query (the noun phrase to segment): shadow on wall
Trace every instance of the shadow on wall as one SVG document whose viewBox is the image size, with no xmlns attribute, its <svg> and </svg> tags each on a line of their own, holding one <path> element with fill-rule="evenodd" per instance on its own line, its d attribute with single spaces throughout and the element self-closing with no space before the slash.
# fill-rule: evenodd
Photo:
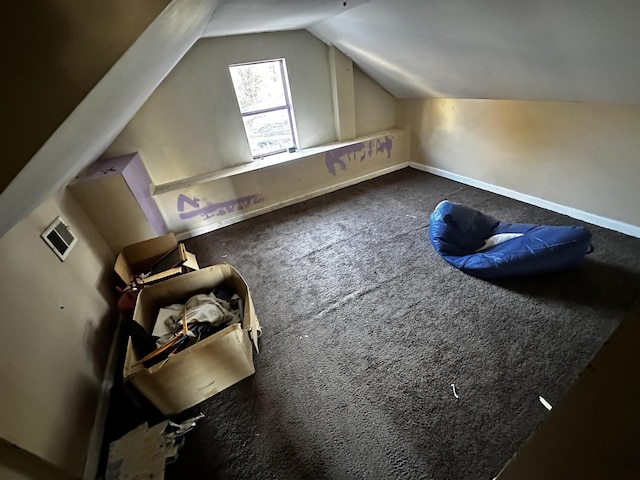
<svg viewBox="0 0 640 480">
<path fill-rule="evenodd" d="M 0 191 L 4 189 L 27 163 L 55 130 L 70 113 L 83 96 L 73 94 L 74 85 L 67 76 L 68 71 L 62 63 L 66 47 L 70 40 L 68 22 L 50 0 L 36 0 L 31 2 L 14 2 L 10 8 L 9 16 L 3 22 L 2 48 L 6 54 L 3 58 L 3 120 L 1 126 L 4 139 L 11 140 L 3 143 L 4 159 L 0 181 Z"/>
<path fill-rule="evenodd" d="M 82 388 L 75 391 L 73 397 L 74 401 L 68 405 L 69 411 L 73 411 L 78 418 L 84 418 L 91 419 L 90 421 L 73 423 L 75 422 L 66 423 L 64 429 L 60 429 L 57 436 L 51 436 L 57 444 L 51 449 L 61 450 L 57 456 L 62 459 L 60 464 L 67 465 L 75 470 L 76 477 L 81 476 L 83 472 L 88 451 L 89 446 L 87 440 L 90 436 L 91 431 L 94 425 L 96 410 L 101 392 L 101 385 L 88 378 L 82 384 Z"/>
<path fill-rule="evenodd" d="M 83 276 L 91 280 L 91 284 L 86 286 L 86 292 L 94 288 L 110 308 L 99 317 L 96 311 L 96 317 L 86 318 L 84 322 L 83 344 L 86 354 L 87 361 L 91 361 L 96 379 L 103 380 L 110 350 L 114 338 L 119 314 L 116 306 L 119 296 L 116 290 L 116 275 L 113 269 L 115 256 L 95 229 L 85 225 L 94 225 L 83 220 L 84 212 L 68 189 L 65 189 L 62 196 L 60 208 L 64 215 L 69 214 L 74 221 L 72 228 L 81 241 L 86 242 L 96 255 L 100 257 L 103 264 L 100 272 L 82 272 Z"/>
<path fill-rule="evenodd" d="M 118 314 L 114 309 L 94 323 L 94 319 L 86 319 L 83 337 L 83 343 L 86 353 L 87 360 L 91 361 L 94 373 L 97 379 L 103 379 L 106 373 L 106 369 L 112 344 L 114 343 L 116 329 L 118 321 Z"/>
</svg>

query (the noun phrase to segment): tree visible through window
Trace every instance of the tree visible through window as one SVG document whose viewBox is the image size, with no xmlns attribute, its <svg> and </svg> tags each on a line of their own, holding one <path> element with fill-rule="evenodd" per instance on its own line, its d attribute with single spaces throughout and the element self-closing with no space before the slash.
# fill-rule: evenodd
<svg viewBox="0 0 640 480">
<path fill-rule="evenodd" d="M 293 113 L 290 99 L 284 58 L 269 61 L 232 65 L 229 68 L 252 154 L 254 158 L 282 152 L 296 146 L 294 131 Z"/>
</svg>

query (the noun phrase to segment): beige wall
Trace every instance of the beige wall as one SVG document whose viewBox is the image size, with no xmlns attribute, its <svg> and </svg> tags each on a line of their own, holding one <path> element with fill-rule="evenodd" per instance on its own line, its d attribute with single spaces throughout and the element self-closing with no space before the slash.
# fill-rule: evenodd
<svg viewBox="0 0 640 480">
<path fill-rule="evenodd" d="M 229 64 L 285 57 L 301 149 L 335 140 L 328 60 L 326 45 L 304 30 L 287 32 L 200 39 L 162 83 L 107 151 L 105 155 L 110 156 L 139 152 L 148 169 L 153 182 L 159 184 L 249 162 L 252 159 L 228 70 Z"/>
<path fill-rule="evenodd" d="M 156 199 L 164 213 L 169 228 L 183 237 L 201 233 L 325 193 L 404 167 L 408 164 L 408 139 L 405 131 L 399 130 L 390 130 L 353 141 L 343 143 L 311 155 L 301 156 L 279 164 L 194 185 L 189 185 L 158 195 Z"/>
<path fill-rule="evenodd" d="M 397 101 L 394 97 L 358 68 L 355 65 L 353 70 L 355 99 L 356 125 L 356 132 L 358 137 L 395 127 L 396 123 L 396 111 Z"/>
<path fill-rule="evenodd" d="M 8 443 L 4 440 L 0 440 L 0 477 L 4 480 L 72 480 L 79 477 L 74 476 L 34 455 L 28 452 Z"/>
<path fill-rule="evenodd" d="M 200 39 L 161 84 L 106 152 L 105 157 L 139 152 L 155 184 L 161 184 L 246 163 L 252 160 L 228 70 L 229 64 L 284 57 L 286 61 L 300 146 L 304 149 L 332 142 L 336 139 L 335 134 L 328 46 L 307 32 L 302 30 L 283 32 Z M 358 71 L 354 79 L 358 134 L 364 135 L 395 126 L 395 99 L 362 73 Z"/>
<path fill-rule="evenodd" d="M 257 194 L 261 201 L 249 210 L 256 211 L 311 196 L 343 184 L 407 162 L 405 146 L 406 138 L 401 132 L 396 133 L 393 156 L 368 161 L 360 167 L 352 166 L 347 180 L 340 171 L 335 175 L 327 172 L 325 150 L 316 155 L 308 152 L 336 141 L 334 101 L 340 102 L 340 98 L 350 98 L 356 110 L 351 122 L 358 135 L 357 143 L 377 133 L 390 131 L 396 124 L 396 99 L 356 68 L 353 76 L 334 75 L 337 90 L 351 94 L 334 99 L 328 46 L 305 31 L 284 32 L 201 39 L 184 57 L 105 153 L 104 158 L 138 151 L 157 189 L 155 199 L 160 205 L 169 228 L 179 234 L 243 217 L 228 212 L 223 215 L 183 218 L 178 217 L 183 210 L 197 208 L 184 203 L 184 198 L 199 199 L 199 205 L 227 202 Z M 244 172 L 235 172 L 232 177 L 222 178 L 216 173 L 226 169 L 240 168 L 252 160 L 228 70 L 229 64 L 281 57 L 286 59 L 295 117 L 303 158 L 297 153 L 291 156 L 292 162 Z M 212 174 L 216 180 L 207 179 Z"/>
<path fill-rule="evenodd" d="M 495 186 L 620 223 L 640 229 L 640 211 L 637 207 L 639 198 L 637 182 L 640 174 L 640 105 L 490 100 L 436 99 L 432 100 L 399 100 L 399 125 L 411 126 L 411 161 L 482 183 Z"/>
<path fill-rule="evenodd" d="M 0 338 L 0 371 L 3 384 L 0 390 L 0 438 L 42 459 L 36 471 L 47 468 L 47 462 L 76 477 L 81 475 L 86 457 L 98 401 L 101 395 L 106 362 L 117 318 L 113 310 L 112 274 L 113 254 L 78 204 L 66 191 L 61 190 L 0 239 L 0 270 L 4 277 L 2 292 L 3 313 L 2 318 L 3 334 Z M 41 233 L 60 214 L 80 240 L 62 263 L 40 237 Z M 5 443 L 0 451 L 0 472 L 22 468 Z M 34 471 L 34 462 L 26 460 L 27 471 Z M 39 478 L 54 478 L 53 470 L 49 476 Z"/>
</svg>

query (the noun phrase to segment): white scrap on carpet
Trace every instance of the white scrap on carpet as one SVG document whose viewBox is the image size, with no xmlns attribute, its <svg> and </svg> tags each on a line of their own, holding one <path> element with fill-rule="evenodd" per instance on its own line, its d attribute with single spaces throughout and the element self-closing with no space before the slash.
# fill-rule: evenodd
<svg viewBox="0 0 640 480">
<path fill-rule="evenodd" d="M 545 399 L 541 396 L 539 396 L 539 401 L 549 410 L 553 409 L 552 408 L 551 404 Z"/>
<path fill-rule="evenodd" d="M 459 398 L 459 397 L 456 391 L 455 385 L 453 382 L 451 385 L 453 392 L 454 395 L 456 399 Z"/>
</svg>

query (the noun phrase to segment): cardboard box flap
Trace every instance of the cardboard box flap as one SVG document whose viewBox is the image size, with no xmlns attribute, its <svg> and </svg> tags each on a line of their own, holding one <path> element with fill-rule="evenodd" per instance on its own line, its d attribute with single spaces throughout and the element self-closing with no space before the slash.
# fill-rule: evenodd
<svg viewBox="0 0 640 480">
<path fill-rule="evenodd" d="M 178 243 L 173 233 L 168 234 L 124 247 L 116 259 L 114 270 L 123 281 L 128 285 L 132 280 L 134 275 L 142 273 L 148 270 L 152 265 L 169 252 L 177 247 Z"/>
<path fill-rule="evenodd" d="M 185 247 L 183 243 L 178 243 L 175 248 L 173 248 L 152 264 L 149 268 L 141 270 L 140 273 L 147 273 L 151 276 L 156 275 L 168 270 L 182 266 L 186 262 L 187 258 Z"/>
<path fill-rule="evenodd" d="M 159 281 L 184 273 L 183 266 L 165 270 L 155 275 L 150 276 L 143 279 L 143 283 L 146 285 L 150 285 Z"/>
<path fill-rule="evenodd" d="M 199 268 L 195 255 L 187 251 L 183 243 L 178 243 L 174 234 L 170 233 L 166 235 L 127 246 L 120 253 L 116 259 L 114 270 L 127 285 L 131 283 L 135 275 L 150 274 L 143 279 L 145 284 L 149 285 Z"/>
<path fill-rule="evenodd" d="M 249 318 L 248 326 L 249 334 L 256 350 L 259 353 L 258 339 L 261 334 L 261 327 L 257 315 L 256 316 L 254 305 L 250 295 L 250 291 L 247 291 L 247 298 L 248 300 L 245 304 L 245 310 L 244 314 L 245 318 Z"/>
<path fill-rule="evenodd" d="M 184 263 L 183 265 L 188 268 L 192 270 L 199 270 L 200 268 L 196 258 L 195 254 L 191 253 L 192 252 L 185 251 L 187 259 Z"/>
<path fill-rule="evenodd" d="M 248 330 L 256 351 L 259 352 L 258 339 L 261 334 L 261 327 L 255 311 L 254 305 L 246 282 L 240 273 L 233 267 L 231 265 L 225 264 L 242 281 L 235 286 L 241 296 L 245 298 L 244 311 L 244 316 L 243 329 Z M 239 290 L 243 290 L 241 294 Z"/>
<path fill-rule="evenodd" d="M 117 256 L 114 267 L 114 270 L 123 282 L 127 285 L 131 283 L 134 276 L 134 273 L 131 268 L 123 253 L 122 252 Z"/>
</svg>

